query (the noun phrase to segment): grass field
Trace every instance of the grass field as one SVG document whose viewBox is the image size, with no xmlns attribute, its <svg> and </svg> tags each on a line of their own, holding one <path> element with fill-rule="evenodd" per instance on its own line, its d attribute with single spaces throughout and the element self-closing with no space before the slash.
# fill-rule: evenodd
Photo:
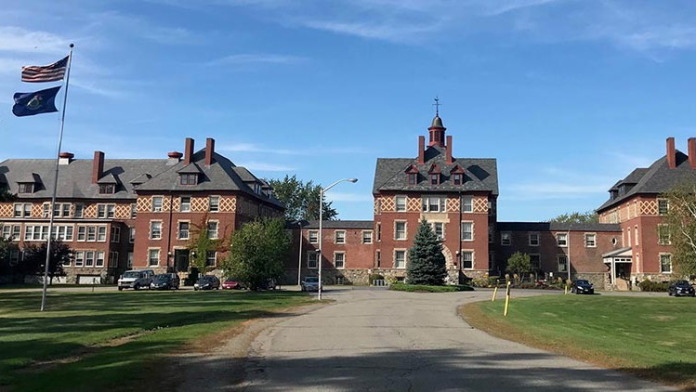
<svg viewBox="0 0 696 392">
<path fill-rule="evenodd" d="M 696 389 L 696 301 L 691 298 L 673 298 L 666 295 L 662 297 L 579 296 L 575 295 L 531 297 L 511 300 L 508 317 L 502 317 L 504 301 L 474 303 L 465 307 L 462 312 L 466 320 L 476 327 L 497 336 L 556 352 L 607 367 L 625 370 L 643 377 L 674 384 L 690 390 Z"/>
<path fill-rule="evenodd" d="M 297 292 L 241 292 L 219 291 L 201 292 L 185 291 L 145 292 L 50 292 L 47 301 L 47 312 L 38 312 L 41 292 L 22 292 L 4 289 L 0 294 L 0 391 L 10 386 L 12 391 L 55 391 L 132 390 L 140 388 L 164 354 L 185 350 L 203 337 L 215 334 L 246 320 L 271 314 L 276 310 L 309 302 L 312 298 Z"/>
</svg>

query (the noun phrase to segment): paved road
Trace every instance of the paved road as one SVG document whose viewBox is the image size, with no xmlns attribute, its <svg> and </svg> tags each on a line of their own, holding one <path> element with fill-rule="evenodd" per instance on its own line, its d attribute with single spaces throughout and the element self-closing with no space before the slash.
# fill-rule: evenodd
<svg viewBox="0 0 696 392">
<path fill-rule="evenodd" d="M 458 317 L 455 309 L 461 304 L 490 297 L 490 292 L 482 291 L 461 293 L 422 294 L 370 289 L 336 290 L 326 294 L 337 302 L 308 313 L 286 319 L 265 330 L 252 342 L 244 386 L 245 391 L 557 391 L 670 391 L 674 389 L 636 379 L 626 374 L 599 368 L 550 353 L 492 337 L 472 328 Z"/>
</svg>

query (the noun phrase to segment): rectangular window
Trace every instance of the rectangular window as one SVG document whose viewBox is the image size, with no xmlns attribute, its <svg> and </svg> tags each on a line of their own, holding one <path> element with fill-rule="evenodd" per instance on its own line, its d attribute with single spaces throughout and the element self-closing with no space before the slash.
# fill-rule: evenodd
<svg viewBox="0 0 696 392">
<path fill-rule="evenodd" d="M 460 173 L 456 173 L 454 174 L 453 175 L 453 184 L 456 185 L 461 185 L 463 181 L 462 182 L 463 175 Z"/>
<path fill-rule="evenodd" d="M 394 264 L 395 268 L 399 269 L 403 269 L 406 268 L 406 251 L 404 250 L 395 250 L 394 253 Z"/>
<path fill-rule="evenodd" d="M 85 254 L 84 256 L 84 251 L 76 251 L 75 254 L 74 259 L 75 257 L 75 267 L 83 267 L 84 265 L 84 260 Z"/>
<path fill-rule="evenodd" d="M 431 222 L 431 227 L 436 236 L 439 240 L 443 240 L 445 235 L 444 230 L 444 223 L 440 222 L 433 222 L 432 224 Z"/>
<path fill-rule="evenodd" d="M 115 205 L 113 204 L 98 204 L 97 207 L 97 217 L 100 218 L 114 218 L 115 210 Z"/>
<path fill-rule="evenodd" d="M 206 251 L 206 266 L 210 266 L 211 267 L 216 265 L 216 251 Z"/>
<path fill-rule="evenodd" d="M 190 174 L 181 174 L 180 177 L 180 184 L 183 185 L 196 185 L 197 183 L 197 174 L 193 173 L 188 173 Z"/>
<path fill-rule="evenodd" d="M 440 174 L 436 173 L 432 173 L 434 174 L 430 174 L 430 184 L 433 185 L 439 185 L 440 181 Z"/>
<path fill-rule="evenodd" d="M 87 229 L 87 241 L 90 242 L 96 242 L 97 238 L 97 228 L 94 226 L 88 226 Z"/>
<path fill-rule="evenodd" d="M 473 252 L 471 251 L 463 251 L 462 254 L 462 268 L 467 269 L 473 269 L 473 260 L 474 262 L 473 256 Z"/>
<path fill-rule="evenodd" d="M 566 247 L 567 245 L 567 233 L 557 233 L 556 236 L 557 245 L 560 247 Z"/>
<path fill-rule="evenodd" d="M 540 242 L 540 237 L 539 233 L 529 233 L 529 241 L 528 239 L 529 246 L 539 246 Z"/>
<path fill-rule="evenodd" d="M 130 217 L 131 219 L 135 219 L 137 216 L 137 204 L 135 203 L 131 203 L 130 206 Z"/>
<path fill-rule="evenodd" d="M 396 196 L 395 199 L 396 212 L 403 212 L 407 211 L 407 197 L 405 196 Z"/>
<path fill-rule="evenodd" d="M 216 221 L 209 221 L 207 224 L 208 234 L 208 238 L 211 239 L 217 239 L 218 237 L 218 222 Z"/>
<path fill-rule="evenodd" d="M 661 245 L 670 245 L 671 241 L 669 229 L 669 225 L 667 224 L 658 224 L 657 228 L 658 240 L 658 244 Z"/>
<path fill-rule="evenodd" d="M 111 231 L 111 241 L 112 243 L 116 243 L 120 242 L 120 227 L 116 226 L 112 226 Z"/>
<path fill-rule="evenodd" d="M 461 222 L 461 240 L 464 241 L 473 241 L 473 222 Z"/>
<path fill-rule="evenodd" d="M 95 266 L 98 267 L 103 267 L 104 265 L 105 257 L 104 259 L 105 253 L 104 251 L 98 251 L 94 253 L 96 258 L 95 261 Z"/>
<path fill-rule="evenodd" d="M 33 193 L 34 187 L 34 183 L 19 183 L 18 186 L 18 193 Z"/>
<path fill-rule="evenodd" d="M 370 244 L 373 242 L 372 239 L 373 232 L 371 231 L 363 231 L 362 234 L 362 243 L 365 244 Z"/>
<path fill-rule="evenodd" d="M 638 246 L 639 244 L 639 230 L 637 224 L 634 228 L 635 245 Z"/>
<path fill-rule="evenodd" d="M 317 259 L 318 253 L 315 251 L 308 251 L 307 254 L 307 268 L 312 269 L 317 269 L 318 267 Z"/>
<path fill-rule="evenodd" d="M 212 212 L 218 212 L 219 210 L 219 196 L 210 196 L 209 199 L 209 211 Z"/>
<path fill-rule="evenodd" d="M 377 226 L 377 241 L 380 242 L 381 240 L 381 223 L 378 223 Z"/>
<path fill-rule="evenodd" d="M 308 233 L 308 238 L 309 242 L 313 244 L 317 244 L 319 242 L 318 237 L 318 231 L 314 230 L 310 230 Z"/>
<path fill-rule="evenodd" d="M 661 273 L 672 273 L 671 254 L 668 254 L 662 253 L 659 255 L 660 259 L 660 263 Z"/>
<path fill-rule="evenodd" d="M 86 241 L 86 234 L 87 228 L 84 226 L 78 226 L 77 229 L 77 241 Z"/>
<path fill-rule="evenodd" d="M 341 230 L 337 230 L 336 232 L 335 230 L 335 243 L 338 244 L 345 244 L 346 240 L 346 232 Z"/>
<path fill-rule="evenodd" d="M 134 243 L 135 237 L 135 227 L 129 227 L 129 243 Z"/>
<path fill-rule="evenodd" d="M 376 251 L 376 266 L 377 268 L 381 268 L 381 251 L 377 250 L 379 251 Z"/>
<path fill-rule="evenodd" d="M 160 196 L 153 196 L 151 200 L 151 210 L 154 212 L 161 212 L 163 207 L 163 198 Z"/>
<path fill-rule="evenodd" d="M 160 254 L 160 250 L 158 249 L 149 249 L 148 252 L 148 265 L 151 266 L 158 266 L 159 262 Z"/>
<path fill-rule="evenodd" d="M 180 200 L 180 212 L 190 212 L 191 208 L 191 198 L 189 197 L 181 197 Z"/>
<path fill-rule="evenodd" d="M 99 226 L 97 229 L 97 241 L 101 242 L 105 242 L 106 240 L 106 226 Z"/>
<path fill-rule="evenodd" d="M 506 246 L 510 246 L 511 244 L 511 233 L 509 232 L 501 232 L 501 245 Z"/>
<path fill-rule="evenodd" d="M 178 239 L 185 240 L 189 239 L 189 222 L 181 222 L 180 220 L 178 230 Z"/>
<path fill-rule="evenodd" d="M 667 215 L 669 210 L 669 200 L 667 199 L 657 199 L 658 207 L 658 214 L 661 215 Z"/>
<path fill-rule="evenodd" d="M 557 259 L 558 271 L 559 272 L 567 272 L 567 256 L 565 255 L 558 255 Z"/>
<path fill-rule="evenodd" d="M 155 221 L 151 221 L 150 224 L 150 239 L 157 240 L 161 239 L 162 231 L 162 222 Z"/>
<path fill-rule="evenodd" d="M 591 248 L 596 247 L 596 234 L 594 233 L 585 233 L 584 237 L 585 239 L 585 247 L 589 247 Z"/>
<path fill-rule="evenodd" d="M 416 185 L 417 183 L 418 174 L 416 173 L 409 173 L 408 176 L 408 184 L 411 185 Z"/>
<path fill-rule="evenodd" d="M 335 268 L 340 269 L 341 269 L 345 268 L 345 254 L 346 253 L 338 252 L 334 254 L 334 264 Z"/>
<path fill-rule="evenodd" d="M 115 192 L 115 184 L 100 184 L 99 187 L 99 193 L 102 194 L 114 194 Z"/>
<path fill-rule="evenodd" d="M 128 252 L 127 257 L 127 268 L 130 269 L 133 267 L 133 261 L 134 257 L 133 256 L 133 252 Z"/>
<path fill-rule="evenodd" d="M 461 204 L 462 212 L 467 213 L 472 213 L 473 211 L 473 196 L 462 196 L 461 199 Z"/>
<path fill-rule="evenodd" d="M 14 204 L 14 211 L 13 216 L 16 217 L 29 217 L 31 216 L 31 212 L 32 206 L 30 203 L 16 203 L 18 204 Z M 45 217 L 49 217 L 48 216 L 47 212 Z"/>
<path fill-rule="evenodd" d="M 92 267 L 94 266 L 95 256 L 95 252 L 93 251 L 86 251 L 85 254 L 85 266 L 88 267 Z"/>
<path fill-rule="evenodd" d="M 396 221 L 395 224 L 395 232 L 394 239 L 397 240 L 406 240 L 407 236 L 406 226 L 408 224 L 405 222 Z"/>
<path fill-rule="evenodd" d="M 74 217 L 77 218 L 83 218 L 84 216 L 84 204 L 80 203 L 76 203 L 75 206 Z"/>
<path fill-rule="evenodd" d="M 432 196 L 430 197 L 422 197 L 422 208 L 424 212 L 446 212 L 446 198 L 438 196 Z"/>
<path fill-rule="evenodd" d="M 110 251 L 109 254 L 108 268 L 114 268 L 118 267 L 118 264 L 119 252 L 115 251 Z"/>
<path fill-rule="evenodd" d="M 530 263 L 533 271 L 538 271 L 541 269 L 540 264 L 541 266 L 540 255 L 538 254 L 531 254 L 529 255 L 530 259 Z"/>
<path fill-rule="evenodd" d="M 42 216 L 43 218 L 47 218 L 49 217 L 50 207 L 50 203 L 44 203 L 42 206 Z"/>
</svg>

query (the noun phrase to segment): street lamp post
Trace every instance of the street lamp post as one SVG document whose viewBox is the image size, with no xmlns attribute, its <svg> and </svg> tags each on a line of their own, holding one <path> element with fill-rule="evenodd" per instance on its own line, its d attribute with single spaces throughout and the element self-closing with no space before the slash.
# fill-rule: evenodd
<svg viewBox="0 0 696 392">
<path fill-rule="evenodd" d="M 323 203 L 324 193 L 336 185 L 342 182 L 349 182 L 354 183 L 359 180 L 356 178 L 347 178 L 336 181 L 328 186 L 324 188 L 320 188 L 319 209 L 319 234 L 318 263 L 318 300 L 321 300 L 322 290 L 323 286 L 322 281 L 322 241 L 323 237 L 322 233 L 323 221 Z"/>
<path fill-rule="evenodd" d="M 302 250 L 303 234 L 302 232 L 303 222 L 304 221 L 301 220 L 297 221 L 297 222 L 299 226 L 299 245 L 298 266 L 298 283 L 297 281 L 298 286 L 301 286 L 301 277 L 302 255 Z"/>
</svg>

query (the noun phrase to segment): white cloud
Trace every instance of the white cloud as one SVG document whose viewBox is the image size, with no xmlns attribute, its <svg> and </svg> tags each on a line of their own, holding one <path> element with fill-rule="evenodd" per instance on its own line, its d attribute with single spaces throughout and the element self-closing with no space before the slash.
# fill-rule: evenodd
<svg viewBox="0 0 696 392">
<path fill-rule="evenodd" d="M 269 64 L 296 64 L 301 63 L 307 60 L 306 58 L 297 56 L 273 54 L 235 54 L 216 59 L 205 64 L 209 66 L 230 65 L 237 65 L 258 64 L 262 63 Z"/>
<path fill-rule="evenodd" d="M 0 51 L 18 52 L 27 53 L 48 53 L 52 54 L 61 53 L 66 53 L 70 40 L 55 34 L 43 31 L 27 30 L 23 28 L 10 26 L 0 26 Z"/>
</svg>

